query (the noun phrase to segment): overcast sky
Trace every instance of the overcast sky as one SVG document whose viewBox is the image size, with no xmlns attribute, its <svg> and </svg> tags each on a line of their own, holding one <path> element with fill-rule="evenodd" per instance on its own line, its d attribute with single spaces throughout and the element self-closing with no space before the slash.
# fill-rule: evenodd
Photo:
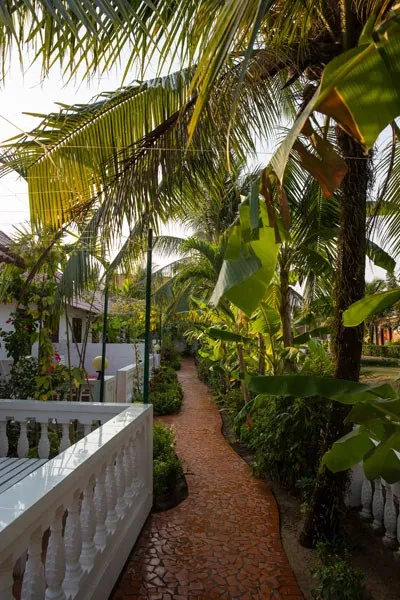
<svg viewBox="0 0 400 600">
<path fill-rule="evenodd" d="M 4 141 L 24 131 L 30 131 L 39 121 L 34 117 L 23 114 L 24 112 L 45 113 L 56 110 L 55 102 L 60 102 L 68 104 L 89 102 L 95 95 L 103 91 L 110 91 L 118 88 L 121 84 L 121 75 L 123 68 L 108 75 L 94 78 L 90 81 L 63 83 L 61 72 L 57 67 L 53 68 L 50 75 L 43 80 L 40 67 L 32 65 L 23 76 L 18 61 L 15 60 L 5 81 L 0 89 L 0 140 Z M 13 234 L 13 227 L 28 221 L 29 215 L 27 188 L 26 181 L 11 174 L 0 179 L 0 229 L 9 234 Z M 371 279 L 373 275 L 384 276 L 384 270 L 372 268 L 367 260 L 367 279 Z M 166 233 L 174 235 L 185 235 L 185 231 L 176 225 L 166 228 Z M 267 149 L 262 148 L 258 157 L 260 164 L 266 164 L 271 156 L 266 153 Z M 147 77 L 151 77 L 156 74 L 154 69 L 150 66 L 147 73 Z M 135 79 L 135 72 L 127 78 L 126 84 Z M 162 260 L 157 256 L 158 263 L 163 264 L 169 262 L 168 258 Z"/>
</svg>

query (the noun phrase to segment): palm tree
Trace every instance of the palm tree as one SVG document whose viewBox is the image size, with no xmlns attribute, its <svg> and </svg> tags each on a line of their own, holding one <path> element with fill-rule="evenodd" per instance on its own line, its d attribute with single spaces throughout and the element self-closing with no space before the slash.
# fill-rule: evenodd
<svg viewBox="0 0 400 600">
<path fill-rule="evenodd" d="M 302 0 L 239 0 L 233 3 L 188 0 L 176 11 L 170 1 L 151 6 L 145 1 L 136 3 L 137 15 L 128 14 L 127 26 L 140 42 L 135 50 L 146 52 L 150 44 L 143 32 L 146 27 L 154 26 L 163 61 L 172 47 L 183 54 L 192 66 L 194 56 L 199 59 L 186 87 L 186 103 L 175 104 L 174 111 L 154 113 L 155 127 L 149 128 L 127 148 L 116 145 L 122 154 L 115 151 L 106 156 L 100 179 L 88 177 L 88 160 L 84 158 L 84 151 L 72 153 L 71 132 L 74 128 L 84 138 L 95 132 L 90 145 L 106 146 L 104 140 L 112 129 L 98 127 L 92 113 L 87 129 L 83 124 L 79 108 L 71 109 L 71 119 L 65 118 L 70 137 L 62 135 L 59 116 L 35 133 L 41 148 L 40 156 L 24 165 L 31 174 L 31 189 L 48 194 L 47 207 L 54 208 L 53 223 L 81 216 L 73 208 L 76 204 L 77 196 L 72 186 L 77 180 L 79 208 L 85 211 L 94 191 L 108 192 L 108 199 L 102 201 L 103 224 L 113 217 L 117 224 L 147 209 L 166 214 L 158 181 L 159 168 L 164 166 L 163 175 L 168 183 L 171 163 L 167 141 L 178 141 L 174 148 L 183 148 L 190 139 L 194 149 L 213 149 L 211 133 L 219 135 L 217 143 L 222 147 L 228 133 L 232 134 L 232 147 L 236 152 L 242 145 L 249 123 L 261 119 L 264 132 L 272 122 L 273 112 L 267 101 L 279 91 L 281 106 L 292 106 L 288 99 L 298 98 L 300 117 L 291 134 L 261 179 L 261 190 L 267 204 L 271 202 L 269 178 L 276 177 L 281 183 L 286 159 L 292 147 L 297 160 L 320 179 L 328 193 L 341 181 L 338 197 L 340 202 L 336 291 L 336 322 L 334 335 L 336 362 L 335 376 L 344 379 L 358 379 L 362 340 L 362 327 L 343 328 L 341 320 L 342 310 L 363 296 L 364 276 L 366 202 L 373 177 L 371 155 L 365 155 L 365 146 L 370 147 L 380 128 L 396 115 L 396 102 L 389 106 L 385 105 L 386 94 L 381 94 L 382 110 L 366 113 L 362 122 L 362 101 L 372 101 L 367 93 L 361 96 L 353 106 L 356 118 L 348 107 L 352 100 L 349 86 L 344 90 L 346 68 L 332 74 L 336 59 L 346 61 L 349 50 L 359 57 L 350 68 L 355 69 L 362 59 L 378 52 L 366 33 L 362 46 L 357 47 L 363 27 L 370 17 L 376 19 L 378 37 L 385 28 L 386 41 L 391 42 L 390 11 L 395 3 L 390 0 L 373 0 L 367 3 L 350 0 L 306 2 Z M 339 526 L 331 503 L 340 504 L 345 478 L 321 469 L 303 538 L 304 543 L 311 544 L 317 533 L 333 535 Z M 306 120 L 315 106 L 337 122 L 336 143 L 342 158 L 334 154 L 320 120 Z M 343 432 L 344 410 L 334 406 L 326 438 L 327 446 Z M 62 154 L 71 161 L 61 168 L 68 170 L 66 202 L 61 202 L 60 190 L 54 189 L 60 172 Z M 172 171 L 176 181 L 178 172 L 188 181 L 195 180 L 194 160 Z M 109 65 L 117 54 L 110 50 L 121 30 L 113 19 L 110 41 L 104 44 L 109 53 Z M 51 55 L 54 59 L 68 51 L 70 44 L 58 41 Z M 318 86 L 327 63 L 331 63 L 331 79 L 322 81 L 321 92 L 318 96 Z M 74 66 L 86 44 L 86 38 L 73 54 L 71 62 Z M 171 195 L 177 184 L 166 185 L 169 210 L 172 206 Z M 281 211 L 284 216 L 287 211 L 284 194 L 280 194 Z M 253 96 L 249 92 L 255 76 L 259 84 Z M 44 13 L 54 25 L 54 16 L 40 3 Z M 343 93 L 338 95 L 332 81 L 336 77 Z M 376 127 L 365 137 L 366 127 L 377 122 Z M 251 110 L 245 113 L 246 99 L 251 98 Z M 141 203 L 137 202 L 130 191 L 136 189 Z M 304 140 L 292 145 L 302 131 Z M 207 160 L 207 171 L 212 173 L 212 161 Z M 49 164 L 55 164 L 51 177 L 43 179 L 52 169 Z M 20 14 L 26 13 L 28 3 L 24 2 Z M 321 168 L 321 157 L 331 168 Z M 80 162 L 78 171 L 73 165 L 78 157 Z M 51 151 L 46 151 L 50 139 Z"/>
</svg>

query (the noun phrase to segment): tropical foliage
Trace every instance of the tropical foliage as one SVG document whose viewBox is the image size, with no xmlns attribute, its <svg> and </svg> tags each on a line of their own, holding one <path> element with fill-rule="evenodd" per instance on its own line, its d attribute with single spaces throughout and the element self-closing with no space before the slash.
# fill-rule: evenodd
<svg viewBox="0 0 400 600">
<path fill-rule="evenodd" d="M 293 398 L 309 400 L 293 402 L 302 409 L 287 411 L 301 420 L 311 404 L 320 404 L 325 427 L 322 441 L 313 437 L 315 459 L 324 454 L 309 504 L 301 542 L 310 546 L 319 537 L 332 537 L 340 533 L 346 477 L 340 473 L 362 459 L 368 476 L 398 477 L 398 397 L 390 386 L 371 388 L 358 383 L 365 322 L 400 300 L 398 287 L 364 298 L 366 255 L 392 273 L 398 252 L 399 130 L 395 120 L 400 114 L 398 89 L 400 56 L 400 11 L 392 0 L 343 0 L 240 0 L 224 3 L 205 0 L 174 2 L 72 2 L 61 0 L 52 2 L 6 2 L 0 13 L 3 72 L 10 47 L 31 47 L 46 73 L 55 62 L 62 62 L 70 75 L 108 70 L 127 52 L 127 72 L 137 60 L 145 72 L 146 60 L 157 55 L 160 71 L 172 56 L 179 57 L 180 71 L 137 82 L 101 96 L 87 105 L 61 106 L 59 112 L 41 116 L 36 129 L 11 140 L 2 159 L 0 174 L 15 170 L 27 179 L 33 225 L 52 229 L 51 249 L 67 228 L 77 236 L 79 252 L 67 261 L 64 296 L 85 288 L 100 263 L 107 285 L 118 268 L 130 272 L 142 249 L 145 229 L 175 218 L 194 226 L 194 235 L 185 241 L 159 239 L 160 249 L 175 245 L 182 256 L 154 277 L 153 297 L 165 320 L 186 324 L 188 341 L 200 344 L 199 356 L 212 370 L 214 384 L 221 384 L 246 421 L 274 396 L 273 409 L 259 417 L 265 431 Z M 239 182 L 247 160 L 256 153 L 258 138 L 277 147 L 269 163 Z M 377 168 L 373 149 L 379 135 L 390 124 L 391 131 Z M 130 231 L 116 258 L 110 259 L 114 242 L 126 227 Z M 158 403 L 166 412 L 177 399 L 158 390 Z M 327 332 L 331 335 L 329 353 L 325 347 Z M 275 442 L 282 452 L 283 432 Z M 282 135 L 278 128 L 284 124 L 290 127 Z M 379 232 L 384 248 L 375 243 Z"/>
</svg>

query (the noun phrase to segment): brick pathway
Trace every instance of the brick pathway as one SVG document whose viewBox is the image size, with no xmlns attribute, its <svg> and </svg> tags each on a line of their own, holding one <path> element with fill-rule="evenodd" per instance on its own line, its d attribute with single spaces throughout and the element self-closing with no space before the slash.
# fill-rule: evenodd
<svg viewBox="0 0 400 600">
<path fill-rule="evenodd" d="M 162 419 L 168 424 L 173 424 L 176 430 L 178 455 L 185 461 L 190 496 L 177 507 L 169 511 L 151 515 L 112 595 L 111 600 L 183 600 L 188 599 L 211 600 L 215 598 L 248 600 L 261 599 L 299 600 L 303 598 L 282 547 L 279 532 L 279 517 L 275 500 L 267 485 L 250 474 L 248 465 L 234 452 L 221 434 L 221 420 L 218 409 L 211 399 L 207 387 L 198 380 L 194 362 L 186 358 L 178 374 L 185 393 L 184 406 L 180 414 Z"/>
</svg>

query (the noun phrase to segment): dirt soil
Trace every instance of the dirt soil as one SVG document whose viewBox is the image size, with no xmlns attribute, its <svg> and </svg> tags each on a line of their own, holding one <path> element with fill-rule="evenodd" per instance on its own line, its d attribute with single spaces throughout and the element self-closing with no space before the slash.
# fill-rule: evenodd
<svg viewBox="0 0 400 600">
<path fill-rule="evenodd" d="M 400 550 L 398 555 L 384 546 L 381 540 L 374 535 L 369 524 L 363 523 L 355 512 L 351 512 L 348 517 L 346 524 L 346 529 L 351 547 L 353 566 L 362 570 L 365 574 L 365 586 L 367 597 L 371 600 L 400 600 Z M 281 537 L 285 551 L 298 583 L 306 600 L 312 600 L 311 590 L 316 586 L 311 571 L 316 564 L 316 556 L 313 550 L 302 547 L 298 541 L 302 525 L 302 519 L 299 500 L 291 495 L 274 482 L 266 480 L 274 494 L 279 508 L 280 518 Z M 233 448 L 251 467 L 254 463 L 254 456 L 245 445 L 237 440 L 229 422 L 229 417 L 222 411 L 222 432 Z"/>
</svg>

